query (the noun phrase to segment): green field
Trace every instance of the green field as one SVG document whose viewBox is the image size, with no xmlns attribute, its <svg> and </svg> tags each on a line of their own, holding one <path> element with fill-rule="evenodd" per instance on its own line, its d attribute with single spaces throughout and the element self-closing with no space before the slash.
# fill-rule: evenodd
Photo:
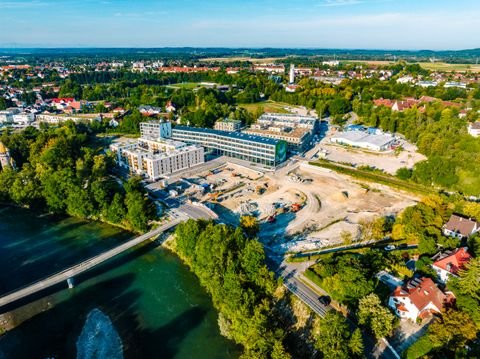
<svg viewBox="0 0 480 359">
<path fill-rule="evenodd" d="M 480 72 L 480 65 L 476 64 L 452 64 L 441 62 L 433 62 L 435 63 L 427 62 L 419 62 L 418 64 L 425 69 L 435 71 L 447 71 L 464 72 L 468 71 L 475 72 Z M 396 64 L 391 61 L 370 61 L 352 60 L 350 61 L 344 61 L 347 63 L 362 63 L 370 65 L 378 65 L 383 66 Z"/>
<path fill-rule="evenodd" d="M 261 109 L 262 107 L 263 111 L 264 112 L 289 113 L 284 107 L 288 106 L 292 106 L 290 105 L 285 103 L 281 103 L 272 101 L 266 101 L 264 102 L 255 103 L 247 104 L 239 104 L 238 106 L 242 108 L 244 108 L 248 111 L 252 113 L 256 113 L 260 107 Z"/>
<path fill-rule="evenodd" d="M 178 83 L 164 86 L 166 87 L 174 89 L 178 89 L 182 88 L 186 89 L 190 89 L 199 88 L 203 86 L 199 83 L 193 82 L 185 82 L 183 83 Z"/>
</svg>

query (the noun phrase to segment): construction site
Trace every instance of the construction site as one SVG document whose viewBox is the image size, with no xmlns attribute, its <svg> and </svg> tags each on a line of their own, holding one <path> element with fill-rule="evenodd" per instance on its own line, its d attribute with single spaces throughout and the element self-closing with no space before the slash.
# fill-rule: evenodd
<svg viewBox="0 0 480 359">
<path fill-rule="evenodd" d="M 408 206 L 415 204 L 418 198 L 411 194 L 402 192 L 379 184 L 365 183 L 323 168 L 310 165 L 305 161 L 291 160 L 283 167 L 274 171 L 261 171 L 237 163 L 227 162 L 216 167 L 182 179 L 175 184 L 170 185 L 169 196 L 183 199 L 191 203 L 201 203 L 214 211 L 219 217 L 220 222 L 237 226 L 241 216 L 247 215 L 256 217 L 260 224 L 260 239 L 272 250 L 278 253 L 293 253 L 314 250 L 342 243 L 342 233 L 349 232 L 354 241 L 360 237 L 360 223 L 382 216 L 396 215 Z"/>
</svg>

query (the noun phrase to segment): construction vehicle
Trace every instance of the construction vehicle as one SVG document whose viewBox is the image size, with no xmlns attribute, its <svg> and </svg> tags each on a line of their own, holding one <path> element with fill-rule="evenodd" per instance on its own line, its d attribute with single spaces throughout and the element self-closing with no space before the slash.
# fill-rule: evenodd
<svg viewBox="0 0 480 359">
<path fill-rule="evenodd" d="M 266 190 L 263 186 L 259 185 L 256 188 L 256 192 L 258 195 L 262 195 L 265 191 Z"/>
<path fill-rule="evenodd" d="M 291 212 L 295 213 L 302 209 L 302 205 L 299 203 L 296 203 L 292 204 L 291 208 Z"/>
<path fill-rule="evenodd" d="M 268 217 L 267 220 L 268 223 L 273 223 L 277 220 L 276 219 L 275 215 L 272 215 Z"/>
</svg>

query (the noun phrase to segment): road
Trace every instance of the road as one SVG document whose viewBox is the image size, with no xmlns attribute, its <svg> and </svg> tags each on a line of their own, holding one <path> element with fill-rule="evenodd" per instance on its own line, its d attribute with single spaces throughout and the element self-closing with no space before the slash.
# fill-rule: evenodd
<svg viewBox="0 0 480 359">
<path fill-rule="evenodd" d="M 307 285 L 301 280 L 302 274 L 306 269 L 315 263 L 314 259 L 306 262 L 296 263 L 290 263 L 282 261 L 276 273 L 283 278 L 284 284 L 291 293 L 295 295 L 307 305 L 312 310 L 319 316 L 324 317 L 329 310 L 335 310 L 330 306 L 325 306 L 320 303 L 318 299 L 321 295 L 329 295 L 322 289 L 312 282 L 312 286 Z M 364 333 L 364 339 L 369 358 L 396 359 L 400 359 L 396 351 L 390 345 L 385 338 L 377 342 L 374 338 Z M 358 326 L 350 320 L 349 320 L 352 329 Z"/>
<path fill-rule="evenodd" d="M 326 306 L 320 303 L 319 300 L 320 295 L 300 280 L 301 273 L 310 265 L 311 265 L 315 262 L 290 263 L 282 262 L 276 273 L 282 277 L 285 286 L 288 290 L 298 297 L 319 316 L 324 317 L 328 311 L 333 308 L 330 306 Z"/>
</svg>

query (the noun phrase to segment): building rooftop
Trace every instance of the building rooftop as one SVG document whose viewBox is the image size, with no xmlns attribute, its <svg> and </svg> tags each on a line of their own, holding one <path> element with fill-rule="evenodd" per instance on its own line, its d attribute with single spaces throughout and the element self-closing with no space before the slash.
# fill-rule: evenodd
<svg viewBox="0 0 480 359">
<path fill-rule="evenodd" d="M 266 144 L 271 145 L 277 145 L 280 141 L 275 139 L 246 134 L 240 132 L 222 131 L 206 128 L 201 128 L 186 126 L 177 126 L 173 128 L 174 132 L 179 130 L 193 132 L 198 133 L 202 133 L 216 135 L 220 137 L 225 137 L 247 141 Z"/>
<path fill-rule="evenodd" d="M 440 252 L 432 258 L 435 261 L 432 265 L 439 268 L 444 270 L 452 274 L 457 274 L 459 270 L 464 268 L 467 263 L 471 260 L 472 256 L 468 252 L 466 247 L 462 247 L 457 249 L 453 251 Z"/>
<path fill-rule="evenodd" d="M 444 225 L 444 229 L 454 232 L 460 233 L 463 236 L 467 237 L 471 235 L 479 225 L 475 220 L 467 218 L 454 214 L 452 214 L 448 222 Z"/>
<path fill-rule="evenodd" d="M 393 297 L 407 297 L 418 310 L 421 311 L 430 303 L 436 306 L 440 311 L 443 307 L 443 306 L 447 300 L 447 296 L 440 290 L 430 278 L 424 277 L 426 278 L 414 278 L 407 282 L 403 287 L 401 286 L 397 287 L 392 294 Z"/>
<path fill-rule="evenodd" d="M 337 134 L 332 137 L 332 139 L 344 139 L 353 142 L 360 142 L 369 143 L 380 147 L 389 143 L 395 138 L 390 135 L 384 134 L 369 134 L 365 132 L 359 131 L 348 131 L 346 132 L 342 132 Z"/>
<path fill-rule="evenodd" d="M 306 134 L 310 133 L 310 129 L 300 128 L 294 128 L 288 131 L 285 130 L 281 131 L 275 131 L 269 128 L 261 129 L 256 129 L 250 128 L 243 131 L 244 133 L 257 134 L 260 136 L 264 135 L 281 136 L 295 138 L 299 138 L 299 139 L 303 138 Z"/>
</svg>

